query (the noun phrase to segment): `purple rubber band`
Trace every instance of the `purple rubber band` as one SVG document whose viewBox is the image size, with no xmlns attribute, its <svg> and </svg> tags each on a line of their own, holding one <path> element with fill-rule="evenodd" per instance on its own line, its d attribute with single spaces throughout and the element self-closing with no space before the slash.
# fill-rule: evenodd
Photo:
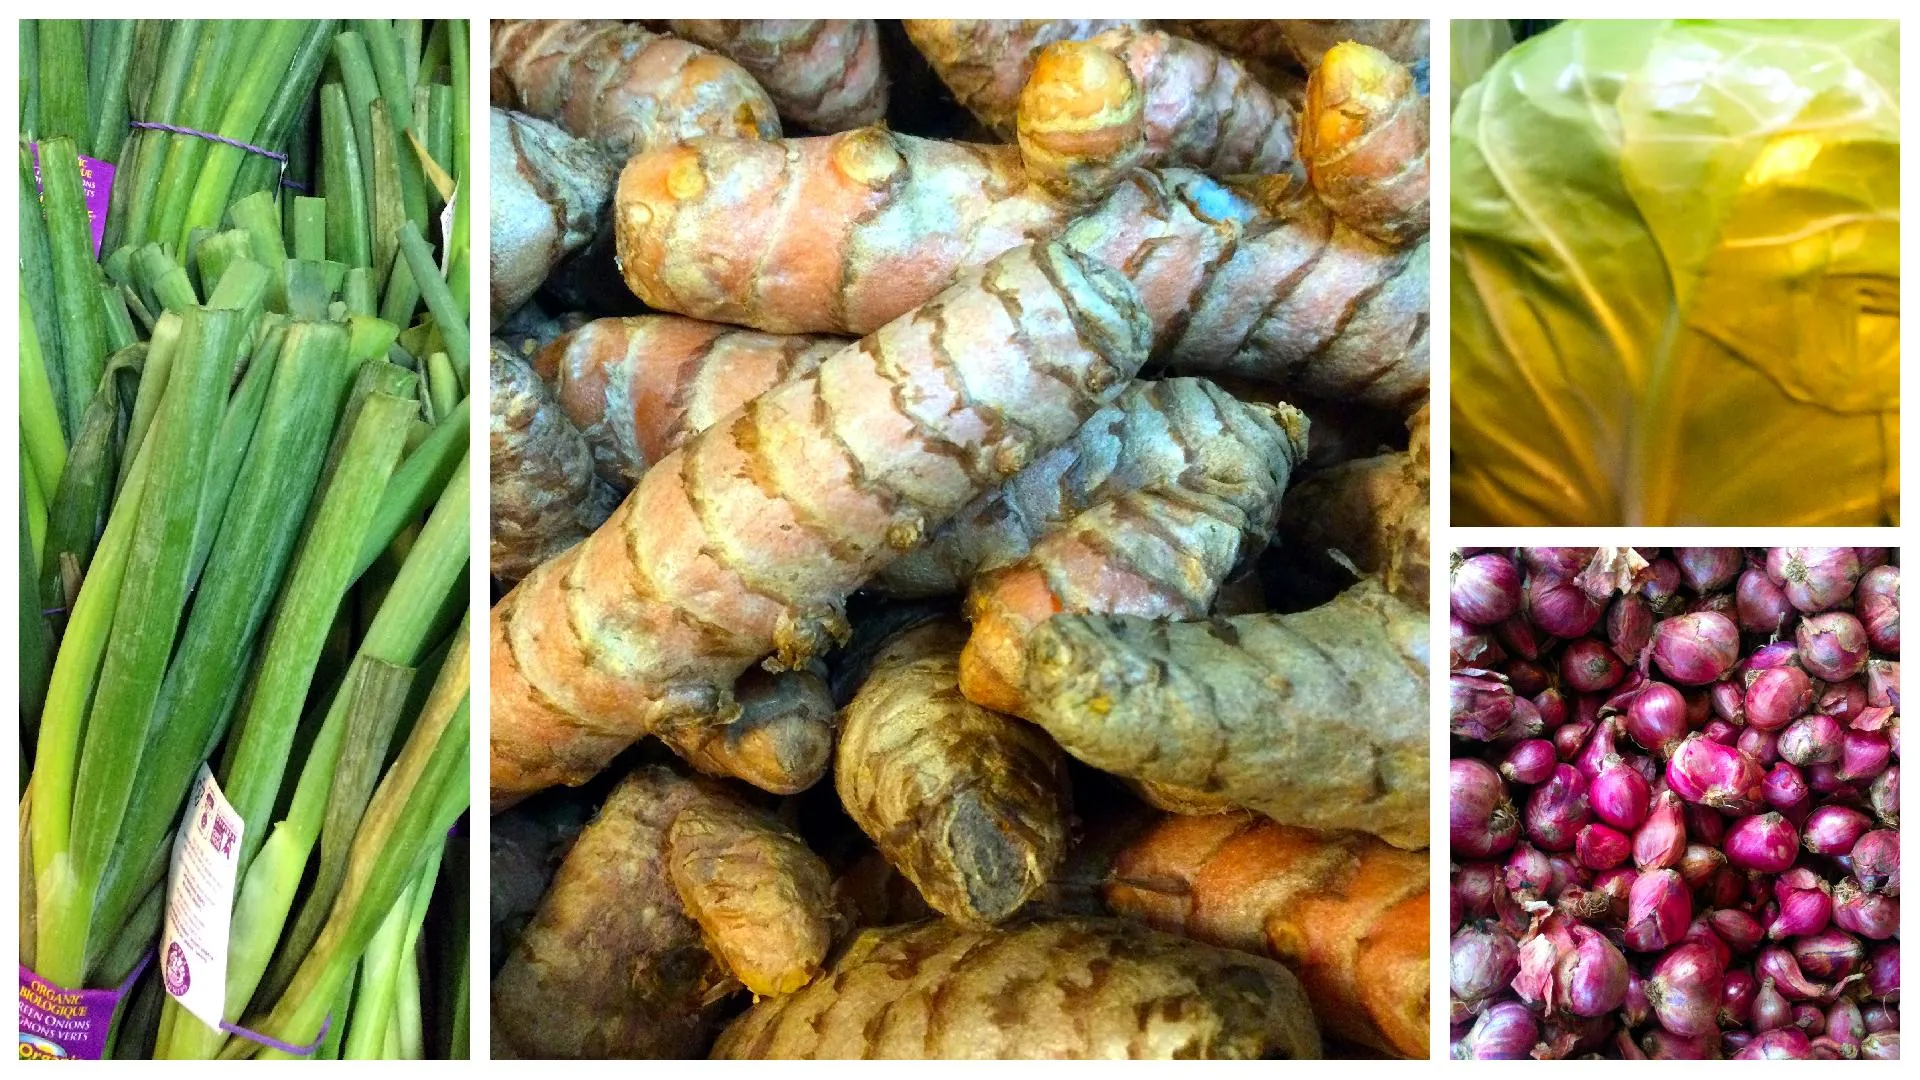
<svg viewBox="0 0 1920 1080">
<path fill-rule="evenodd" d="M 224 1022 L 220 1023 L 220 1030 L 233 1034 L 267 1047 L 293 1056 L 304 1057 L 314 1054 L 326 1038 L 331 1024 L 331 1013 L 325 1017 L 314 1042 L 305 1046 L 299 1046 L 286 1043 L 267 1035 L 249 1030 L 238 1025 Z"/>
<path fill-rule="evenodd" d="M 300 1057 L 311 1056 L 325 1040 L 331 1025 L 331 1012 L 324 1017 L 318 1034 L 311 1044 L 302 1046 L 286 1043 L 265 1034 L 252 1031 L 241 1026 L 222 1021 L 219 1026 L 219 1030 L 236 1035 L 274 1050 Z M 155 956 L 156 950 L 149 948 L 119 991 L 124 995 L 130 991 L 133 984 Z"/>
<path fill-rule="evenodd" d="M 277 161 L 282 167 L 281 187 L 290 187 L 304 194 L 309 190 L 304 184 L 284 178 L 284 170 L 288 162 L 288 156 L 235 139 L 212 133 L 175 125 L 151 122 L 129 121 L 129 128 L 153 130 L 198 137 L 235 147 Z"/>
<path fill-rule="evenodd" d="M 160 123 L 130 121 L 129 126 L 136 129 L 147 129 L 200 137 L 228 145 L 284 163 L 287 161 L 287 155 L 275 152 L 234 139 L 217 134 L 184 127 Z"/>
</svg>

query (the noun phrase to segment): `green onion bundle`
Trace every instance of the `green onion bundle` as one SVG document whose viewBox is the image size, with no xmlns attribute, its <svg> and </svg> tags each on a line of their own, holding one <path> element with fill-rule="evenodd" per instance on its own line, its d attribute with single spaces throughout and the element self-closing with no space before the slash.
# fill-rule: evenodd
<svg viewBox="0 0 1920 1080">
<path fill-rule="evenodd" d="M 270 1042 L 211 1028 L 162 992 L 154 964 L 119 1008 L 111 1046 L 116 1057 L 250 1057 L 281 1043 L 336 1057 L 465 1056 L 465 927 L 464 897 L 465 839 L 449 836 L 468 804 L 468 603 L 467 24 L 456 20 L 39 21 L 22 23 L 21 426 L 22 913 L 21 963 L 62 988 L 119 986 L 155 947 L 164 910 L 172 840 L 198 769 L 207 764 L 244 825 L 230 930 L 224 1020 Z M 117 166 L 98 256 L 86 204 L 82 156 Z"/>
</svg>

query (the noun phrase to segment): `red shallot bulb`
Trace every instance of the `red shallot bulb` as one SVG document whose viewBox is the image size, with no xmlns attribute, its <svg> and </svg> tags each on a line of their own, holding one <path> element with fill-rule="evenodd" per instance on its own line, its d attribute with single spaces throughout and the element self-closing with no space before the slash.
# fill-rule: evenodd
<svg viewBox="0 0 1920 1080">
<path fill-rule="evenodd" d="M 1778 741 L 1777 732 L 1772 732 L 1749 726 L 1742 729 L 1734 744 L 1735 748 L 1739 750 L 1764 768 L 1769 767 L 1778 761 L 1777 745 Z"/>
<path fill-rule="evenodd" d="M 1758 991 L 1758 982 L 1749 970 L 1739 969 L 1727 972 L 1723 985 L 1721 1002 L 1717 1014 L 1718 1023 L 1725 1027 L 1745 1027 L 1751 1019 L 1755 997 Z"/>
<path fill-rule="evenodd" d="M 1889 827 L 1897 828 L 1899 821 L 1899 766 L 1897 762 L 1888 765 L 1873 781 L 1868 790 L 1869 803 L 1877 817 Z"/>
<path fill-rule="evenodd" d="M 1538 629 L 1555 638 L 1581 638 L 1594 628 L 1604 611 L 1603 605 L 1590 596 L 1569 578 L 1534 577 L 1529 579 L 1526 589 L 1527 614 Z"/>
<path fill-rule="evenodd" d="M 1843 730 L 1838 722 L 1828 715 L 1814 713 L 1796 720 L 1781 732 L 1778 747 L 1779 755 L 1788 762 L 1804 767 L 1838 761 L 1842 750 Z"/>
<path fill-rule="evenodd" d="M 1450 840 L 1455 855 L 1471 858 L 1485 858 L 1504 852 L 1513 845 L 1520 832 L 1519 818 L 1507 797 L 1499 774 L 1485 762 L 1470 758 L 1455 758 L 1450 761 Z"/>
<path fill-rule="evenodd" d="M 1855 611 L 1865 627 L 1870 645 L 1875 651 L 1897 656 L 1899 649 L 1899 567 L 1883 564 L 1866 572 L 1859 581 Z"/>
<path fill-rule="evenodd" d="M 1891 752 L 1889 740 L 1877 731 L 1847 730 L 1842 735 L 1841 752 L 1836 771 L 1838 778 L 1845 780 L 1871 780 L 1887 767 Z"/>
<path fill-rule="evenodd" d="M 1644 873 L 1651 870 L 1668 869 L 1678 866 L 1687 846 L 1687 834 L 1679 797 L 1669 790 L 1655 797 L 1646 819 L 1634 834 L 1633 855 L 1636 866 Z"/>
<path fill-rule="evenodd" d="M 1897 1001 L 1899 993 L 1899 941 L 1895 939 L 1871 945 L 1868 950 L 1865 985 L 1868 993 L 1873 1000 L 1884 1003 Z"/>
<path fill-rule="evenodd" d="M 1481 1012 L 1506 992 L 1518 969 L 1518 945 L 1510 934 L 1496 924 L 1466 927 L 1452 937 L 1450 963 L 1450 986 L 1453 1003 L 1470 1015 Z"/>
<path fill-rule="evenodd" d="M 1734 581 L 1743 564 L 1743 556 L 1739 548 L 1675 548 L 1672 556 L 1680 570 L 1683 581 L 1689 589 L 1701 593 L 1712 592 L 1723 588 Z"/>
<path fill-rule="evenodd" d="M 1516 699 L 1513 689 L 1508 683 L 1481 669 L 1468 669 L 1450 675 L 1450 724 L 1452 733 L 1461 737 L 1481 741 L 1491 740 L 1505 732 L 1515 719 Z"/>
<path fill-rule="evenodd" d="M 1849 807 L 1837 805 L 1827 805 L 1816 808 L 1809 816 L 1803 830 L 1803 841 L 1808 850 L 1821 855 L 1847 855 L 1852 851 L 1856 842 L 1871 828 L 1871 820 L 1867 815 Z"/>
<path fill-rule="evenodd" d="M 1607 638 L 1617 655 L 1630 663 L 1636 662 L 1651 641 L 1654 620 L 1651 608 L 1645 597 L 1637 593 L 1624 593 L 1614 599 L 1607 613 Z"/>
<path fill-rule="evenodd" d="M 1496 641 L 1512 655 L 1530 661 L 1538 658 L 1542 645 L 1540 633 L 1525 615 L 1517 615 L 1498 624 L 1493 630 Z"/>
<path fill-rule="evenodd" d="M 1830 611 L 1804 618 L 1796 628 L 1796 639 L 1802 664 L 1811 675 L 1830 682 L 1837 682 L 1851 678 L 1863 672 L 1870 652 L 1864 627 L 1856 617 L 1846 611 Z"/>
<path fill-rule="evenodd" d="M 1625 996 L 1628 966 L 1623 956 L 1603 935 L 1587 926 L 1576 924 L 1569 928 L 1575 947 L 1560 957 L 1556 970 L 1556 980 L 1560 984 L 1566 1009 L 1577 1016 L 1592 1017 L 1603 1016 L 1619 1008 Z"/>
<path fill-rule="evenodd" d="M 1513 616 L 1519 605 L 1522 583 L 1520 571 L 1510 560 L 1501 555 L 1488 553 L 1464 558 L 1455 555 L 1450 568 L 1449 608 L 1453 615 L 1475 626 L 1490 626 Z"/>
<path fill-rule="evenodd" d="M 1765 930 L 1759 920 L 1747 912 L 1736 908 L 1720 908 L 1708 913 L 1708 921 L 1714 932 L 1734 953 L 1745 954 L 1756 949 L 1765 936 Z"/>
<path fill-rule="evenodd" d="M 1553 743 L 1543 739 L 1529 739 L 1514 744 L 1505 755 L 1499 770 L 1510 782 L 1526 786 L 1537 785 L 1549 777 L 1558 762 Z"/>
<path fill-rule="evenodd" d="M 1811 980 L 1802 972 L 1795 957 L 1785 948 L 1775 945 L 1761 950 L 1756 961 L 1756 973 L 1771 981 L 1780 994 L 1789 1000 L 1809 1000 L 1821 997 L 1827 992 L 1827 987 Z"/>
<path fill-rule="evenodd" d="M 1790 603 L 1799 611 L 1805 613 L 1823 612 L 1844 603 L 1852 594 L 1861 574 L 1857 553 L 1852 548 L 1822 548 L 1788 547 L 1769 550 L 1766 566 L 1769 579 L 1782 589 Z"/>
<path fill-rule="evenodd" d="M 1666 772 L 1669 787 L 1683 799 L 1732 813 L 1751 813 L 1762 804 L 1764 774 L 1757 762 L 1732 747 L 1723 745 L 1696 733 L 1685 738 L 1674 751 Z"/>
<path fill-rule="evenodd" d="M 1814 691 L 1811 680 L 1802 670 L 1792 667 L 1765 669 L 1754 676 L 1746 691 L 1745 704 L 1747 723 L 1763 730 L 1779 730 L 1795 719 L 1807 713 L 1814 701 Z"/>
<path fill-rule="evenodd" d="M 1735 1060 L 1808 1060 L 1813 1058 L 1810 1040 L 1804 1032 L 1792 1025 L 1765 1031 L 1735 1055 Z"/>
<path fill-rule="evenodd" d="M 1591 812 L 1586 796 L 1587 782 L 1577 769 L 1570 765 L 1563 764 L 1556 767 L 1554 774 L 1532 792 L 1525 807 L 1524 820 L 1526 834 L 1533 843 L 1546 851 L 1567 851 L 1572 848 L 1579 829 L 1590 820 Z"/>
<path fill-rule="evenodd" d="M 1774 764 L 1765 776 L 1762 787 L 1763 797 L 1767 804 L 1775 809 L 1785 809 L 1806 798 L 1810 791 L 1804 776 L 1798 768 L 1790 763 L 1782 761 Z"/>
<path fill-rule="evenodd" d="M 1625 674 L 1627 668 L 1608 645 L 1594 638 L 1581 638 L 1569 644 L 1561 657 L 1561 675 L 1566 684 L 1577 692 L 1592 693 L 1605 690 L 1617 684 Z"/>
<path fill-rule="evenodd" d="M 1741 574 L 1736 585 L 1735 595 L 1737 619 L 1741 629 L 1751 634 L 1771 636 L 1781 632 L 1790 618 L 1796 614 L 1784 592 L 1768 578 L 1763 570 L 1749 568 Z"/>
<path fill-rule="evenodd" d="M 1607 870 L 1618 866 L 1626 860 L 1631 851 L 1631 843 L 1627 835 L 1607 825 L 1596 822 L 1591 822 L 1582 828 L 1576 836 L 1575 849 L 1580 865 L 1593 870 Z"/>
<path fill-rule="evenodd" d="M 1692 917 L 1691 894 L 1677 871 L 1663 869 L 1644 872 L 1639 875 L 1630 892 L 1624 939 L 1627 948 L 1640 952 L 1656 952 L 1680 941 Z"/>
<path fill-rule="evenodd" d="M 1884 893 L 1869 893 L 1853 877 L 1846 877 L 1833 887 L 1833 923 L 1840 928 L 1868 939 L 1878 941 L 1892 937 L 1899 929 L 1899 900 Z"/>
<path fill-rule="evenodd" d="M 1850 853 L 1852 874 L 1865 891 L 1895 896 L 1899 895 L 1899 837 L 1897 832 L 1885 828 L 1867 832 L 1856 841 Z"/>
<path fill-rule="evenodd" d="M 1778 989 L 1772 977 L 1761 977 L 1755 994 L 1751 1012 L 1751 1027 L 1758 1033 L 1792 1025 L 1792 1005 Z"/>
<path fill-rule="evenodd" d="M 1546 855 L 1529 844 L 1523 842 L 1516 844 L 1503 866 L 1502 882 L 1509 893 L 1522 902 L 1527 902 L 1549 898 L 1559 894 L 1554 882 L 1554 868 Z"/>
<path fill-rule="evenodd" d="M 1728 829 L 1724 846 L 1730 865 L 1737 869 L 1767 873 L 1777 873 L 1791 867 L 1797 854 L 1799 836 L 1793 825 L 1776 812 L 1741 818 Z"/>
<path fill-rule="evenodd" d="M 1701 944 L 1685 943 L 1668 950 L 1656 963 L 1646 984 L 1646 994 L 1655 1017 L 1665 1030 L 1684 1036 L 1702 1036 L 1717 1033 L 1717 1014 L 1723 991 L 1724 969 L 1711 950 Z"/>
<path fill-rule="evenodd" d="M 1828 884 L 1805 869 L 1795 869 L 1776 880 L 1776 894 L 1779 912 L 1768 930 L 1768 936 L 1775 941 L 1822 932 L 1828 924 L 1831 914 L 1831 897 Z"/>
<path fill-rule="evenodd" d="M 1861 1042 L 1859 1048 L 1859 1057 L 1863 1060 L 1896 1060 L 1900 1059 L 1899 1042 L 1899 1032 L 1894 1030 L 1869 1034 Z"/>
<path fill-rule="evenodd" d="M 1688 843 L 1682 855 L 1678 867 L 1679 872 L 1689 888 L 1698 890 L 1706 887 L 1726 864 L 1726 857 L 1719 849 L 1703 843 Z"/>
<path fill-rule="evenodd" d="M 1455 1059 L 1472 1060 L 1528 1060 L 1540 1036 L 1538 1021 L 1521 1002 L 1509 1000 L 1493 1004 L 1479 1015 L 1470 1031 L 1453 1050 Z"/>
<path fill-rule="evenodd" d="M 1607 824 L 1621 830 L 1635 830 L 1646 818 L 1650 807 L 1651 793 L 1646 778 L 1617 756 L 1613 756 L 1591 783 L 1588 794 L 1588 800 L 1595 816 Z"/>
<path fill-rule="evenodd" d="M 1646 749 L 1662 755 L 1670 755 L 1673 749 L 1687 733 L 1686 701 L 1677 689 L 1665 683 L 1651 682 L 1628 703 L 1623 723 L 1626 733 L 1637 743 Z"/>
<path fill-rule="evenodd" d="M 1523 565 L 1530 575 L 1555 578 L 1570 579 L 1586 568 L 1597 552 L 1596 548 L 1550 548 L 1521 548 L 1519 552 Z"/>
<path fill-rule="evenodd" d="M 1523 698 L 1529 699 L 1548 689 L 1552 681 L 1550 673 L 1538 663 L 1525 660 L 1510 660 L 1504 667 L 1503 671 L 1516 694 Z"/>
<path fill-rule="evenodd" d="M 1668 558 L 1653 559 L 1641 576 L 1641 593 L 1648 601 L 1656 615 L 1670 615 L 1676 613 L 1682 602 L 1678 593 L 1681 583 L 1681 576 L 1678 566 Z"/>
<path fill-rule="evenodd" d="M 1838 928 L 1828 928 L 1823 930 L 1794 938 L 1789 947 L 1804 973 L 1810 978 L 1836 983 L 1857 971 L 1866 957 L 1865 948 L 1858 939 Z"/>
<path fill-rule="evenodd" d="M 1725 677 L 1739 658 L 1739 630 L 1729 618 L 1716 612 L 1700 611 L 1664 620 L 1655 626 L 1652 648 L 1653 663 L 1670 679 L 1683 686 L 1705 686 Z"/>
</svg>

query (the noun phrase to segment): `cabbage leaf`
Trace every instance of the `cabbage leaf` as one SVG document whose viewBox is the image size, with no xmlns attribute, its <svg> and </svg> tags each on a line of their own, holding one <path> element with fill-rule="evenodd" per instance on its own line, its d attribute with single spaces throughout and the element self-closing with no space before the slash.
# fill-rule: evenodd
<svg viewBox="0 0 1920 1080">
<path fill-rule="evenodd" d="M 1451 367 L 1452 525 L 1873 525 L 1898 522 L 1898 24 L 1891 21 L 1568 21 L 1508 52 L 1462 96 L 1451 127 Z"/>
</svg>

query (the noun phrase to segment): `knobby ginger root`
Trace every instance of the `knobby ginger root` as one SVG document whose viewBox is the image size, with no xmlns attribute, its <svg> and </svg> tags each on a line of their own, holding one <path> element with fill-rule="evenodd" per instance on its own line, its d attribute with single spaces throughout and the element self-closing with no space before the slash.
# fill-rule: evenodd
<svg viewBox="0 0 1920 1080">
<path fill-rule="evenodd" d="M 495 341 L 490 365 L 491 391 L 489 405 L 491 542 L 490 567 L 493 576 L 512 582 L 581 541 L 612 513 L 620 498 L 595 476 L 587 443 L 558 407 L 544 383 L 509 348 Z"/>
<path fill-rule="evenodd" d="M 1305 455 L 1308 436 L 1305 416 L 1287 406 L 1271 407 L 1242 403 L 1202 380 L 1181 380 L 1211 396 L 1217 427 L 1169 430 L 1176 447 L 1187 459 L 1165 479 L 1140 490 L 1122 493 L 1046 530 L 1022 559 L 974 577 L 965 607 L 973 630 L 961 659 L 960 686 L 970 701 L 1001 711 L 1026 716 L 1025 669 L 1027 643 L 1034 629 L 1057 613 L 1127 614 L 1153 618 L 1191 619 L 1206 616 L 1225 578 L 1259 554 L 1272 531 L 1290 475 Z"/>
<path fill-rule="evenodd" d="M 1154 325 L 1154 354 L 1180 372 L 1257 378 L 1316 396 L 1408 412 L 1427 396 L 1427 247 L 1396 251 L 1342 225 L 1318 201 L 1281 178 L 1240 191 L 1183 169 L 1138 170 L 1099 204 L 1070 222 L 1066 205 L 1025 184 L 1015 148 L 947 143 L 865 128 L 835 136 L 770 143 L 706 139 L 630 160 L 616 193 L 616 234 L 627 285 L 653 308 L 780 333 L 867 331 L 924 301 L 973 266 L 1036 236 L 1053 236 L 1125 273 L 1140 292 Z"/>
<path fill-rule="evenodd" d="M 1409 849 L 1428 844 L 1428 637 L 1425 610 L 1411 609 L 1370 578 L 1314 610 L 1184 624 L 1126 616 L 1059 615 L 1039 626 L 1030 639 L 1026 688 L 1027 714 L 1078 759 L 1109 773 L 1224 797 L 1286 824 L 1319 829 L 1360 829 Z"/>
<path fill-rule="evenodd" d="M 802 987 L 818 973 L 830 942 L 831 876 L 826 866 L 799 837 L 764 814 L 733 802 L 711 799 L 688 804 L 673 820 L 667 832 L 666 858 L 670 880 L 689 914 L 700 926 L 710 948 L 745 987 L 756 995 L 781 995 Z"/>
<path fill-rule="evenodd" d="M 1293 545 L 1306 550 L 1335 550 L 1362 572 L 1379 573 L 1388 589 L 1411 605 L 1425 608 L 1429 594 L 1430 543 L 1428 406 L 1423 406 L 1409 421 L 1411 437 L 1408 451 L 1383 454 L 1334 466 L 1301 479 L 1282 506 L 1281 530 Z"/>
<path fill-rule="evenodd" d="M 1036 51 L 1054 42 L 1086 39 L 1111 29 L 1145 29 L 1144 20 L 1116 19 L 1050 20 L 907 20 L 903 21 L 908 37 L 960 103 L 1005 140 L 1014 138 L 1020 93 L 1030 77 Z"/>
<path fill-rule="evenodd" d="M 757 81 L 737 63 L 698 45 L 612 20 L 493 20 L 491 52 L 495 84 L 510 87 L 517 109 L 555 122 L 577 137 L 597 140 L 620 157 L 701 135 L 770 139 L 780 135 L 775 105 Z"/>
<path fill-rule="evenodd" d="M 1167 818 L 1118 854 L 1105 897 L 1114 913 L 1141 919 L 1153 927 L 1219 945 L 1268 955 L 1283 962 L 1300 978 L 1327 1033 L 1405 1058 L 1426 1059 L 1429 1027 L 1428 859 L 1355 833 L 1319 833 L 1282 826 L 1253 814 Z"/>
<path fill-rule="evenodd" d="M 948 921 L 863 931 L 841 952 L 825 976 L 795 994 L 761 1001 L 728 1026 L 713 1049 L 712 1057 L 741 1059 L 950 1058 L 1155 1058 L 1307 1059 L 1320 1056 L 1319 1036 L 1296 978 L 1272 960 L 1202 944 L 1113 919 L 1060 919 L 1002 929 L 970 930 Z"/>
<path fill-rule="evenodd" d="M 490 197 L 489 279 L 492 320 L 497 327 L 537 291 L 552 269 L 567 255 L 588 243 L 600 225 L 613 191 L 620 163 L 590 141 L 575 138 L 546 121 L 496 108 L 490 111 L 489 169 Z"/>
<path fill-rule="evenodd" d="M 1428 176 L 1429 97 L 1418 92 L 1408 69 L 1379 50 L 1348 41 L 1329 50 L 1309 79 L 1300 146 L 1313 186 L 1330 209 L 1345 223 L 1387 244 L 1406 244 L 1426 235 L 1429 227 Z"/>
<path fill-rule="evenodd" d="M 719 714 L 679 716 L 655 729 L 655 734 L 696 770 L 710 775 L 734 777 L 776 794 L 794 794 L 810 787 L 824 776 L 832 758 L 835 711 L 830 693 L 815 664 L 803 669 L 775 672 L 750 668 L 733 684 L 733 709 Z"/>
<path fill-rule="evenodd" d="M 876 123 L 886 114 L 888 83 L 881 61 L 878 28 L 874 20 L 709 20 L 669 20 L 673 34 L 724 54 L 750 72 L 769 93 L 781 116 L 815 132 L 829 133 Z"/>
<path fill-rule="evenodd" d="M 1240 63 L 1204 44 L 1158 31 L 1116 28 L 1085 40 L 1054 43 L 1038 53 L 1018 106 L 1018 140 L 1030 177 L 1054 194 L 1082 204 L 1099 198 L 1135 166 L 1190 166 L 1215 175 L 1254 174 L 1283 175 L 1302 182 L 1306 177 L 1295 150 L 1295 120 L 1292 107 L 1256 81 Z"/>
<path fill-rule="evenodd" d="M 622 491 L 628 490 L 651 463 L 660 460 L 692 436 L 775 385 L 812 370 L 847 343 L 843 339 L 765 334 L 677 316 L 648 315 L 594 320 L 548 344 L 533 360 L 534 369 L 551 385 L 562 409 L 588 440 L 600 478 Z"/>
<path fill-rule="evenodd" d="M 1239 56 L 1253 57 L 1277 64 L 1290 64 L 1309 72 L 1319 66 L 1326 52 L 1343 42 L 1355 42 L 1377 48 L 1399 62 L 1410 65 L 1428 56 L 1429 28 L 1427 20 L 1271 20 L 1213 19 L 1171 21 L 1167 25 L 1176 32 L 1192 36 Z"/>
<path fill-rule="evenodd" d="M 718 798 L 709 788 L 662 768 L 645 768 L 631 774 L 618 785 L 568 853 L 537 911 L 494 980 L 491 1030 L 495 1056 L 536 1058 L 685 1057 L 703 1052 L 725 1012 L 721 1004 L 730 979 L 703 942 L 700 928 L 686 913 L 669 880 L 665 854 L 668 829 L 682 810 L 693 803 Z"/>
<path fill-rule="evenodd" d="M 771 651 L 774 668 L 799 666 L 845 635 L 844 598 L 976 496 L 1073 434 L 1083 420 L 1118 393 L 1145 358 L 1150 330 L 1135 293 L 1117 273 L 1056 244 L 1010 251 L 929 304 L 834 355 L 814 372 L 770 390 L 655 464 L 611 518 L 589 538 L 528 576 L 493 609 L 490 686 L 492 786 L 497 806 L 554 783 L 581 783 L 632 741 L 678 716 L 714 716 L 728 712 L 726 687 Z"/>
<path fill-rule="evenodd" d="M 967 631 L 955 621 L 940 621 L 910 629 L 881 649 L 863 686 L 844 712 L 835 773 L 836 788 L 848 813 L 935 910 L 969 926 L 987 925 L 1006 919 L 1046 884 L 1066 851 L 1071 805 L 1063 755 L 1044 732 L 1019 720 L 984 709 L 962 698 L 957 689 L 958 655 Z"/>
</svg>

